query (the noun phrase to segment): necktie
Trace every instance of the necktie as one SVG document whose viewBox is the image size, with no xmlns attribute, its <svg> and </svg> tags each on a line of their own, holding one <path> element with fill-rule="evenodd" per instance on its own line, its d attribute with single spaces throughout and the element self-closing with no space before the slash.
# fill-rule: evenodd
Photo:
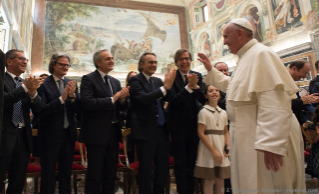
<svg viewBox="0 0 319 194">
<path fill-rule="evenodd" d="M 13 112 L 12 121 L 15 126 L 18 126 L 19 123 L 24 123 L 24 120 L 22 106 L 22 100 L 19 101 L 13 105 Z M 17 88 L 21 86 L 20 80 L 21 81 L 19 77 L 15 77 L 14 79 L 16 80 L 16 87 L 14 88 Z"/>
<path fill-rule="evenodd" d="M 107 91 L 110 97 L 114 96 L 112 94 L 112 93 L 109 83 L 109 76 L 107 75 L 105 75 L 104 80 L 105 78 L 105 83 Z"/>
<path fill-rule="evenodd" d="M 185 81 L 184 82 L 186 86 L 188 84 L 188 80 L 187 75 L 184 75 Z"/>
<path fill-rule="evenodd" d="M 69 126 L 68 117 L 67 119 L 67 114 L 65 104 L 64 102 L 64 127 L 65 129 Z M 58 81 L 59 87 L 59 91 L 62 96 L 62 94 L 64 89 L 63 80 L 61 79 L 59 80 Z"/>
<path fill-rule="evenodd" d="M 158 108 L 158 121 L 157 121 L 160 126 L 163 126 L 165 123 L 165 119 L 163 110 L 162 106 L 160 102 L 160 100 L 156 100 L 156 101 Z M 152 78 L 149 79 L 150 85 L 150 86 L 153 92 L 155 89 L 155 85 L 152 79 Z"/>
<path fill-rule="evenodd" d="M 106 89 L 109 95 L 109 97 L 113 97 L 113 95 L 110 84 L 109 83 L 109 76 L 107 75 L 106 74 L 104 78 L 105 80 Z M 117 123 L 118 121 L 117 114 L 117 110 L 116 105 L 117 104 L 113 103 L 113 108 L 112 119 L 112 123 Z"/>
</svg>

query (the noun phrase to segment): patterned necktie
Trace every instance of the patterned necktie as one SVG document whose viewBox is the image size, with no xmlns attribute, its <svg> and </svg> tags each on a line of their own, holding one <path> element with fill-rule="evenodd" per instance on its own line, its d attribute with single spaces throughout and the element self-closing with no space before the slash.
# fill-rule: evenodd
<svg viewBox="0 0 319 194">
<path fill-rule="evenodd" d="M 18 126 L 20 122 L 21 123 L 24 123 L 24 120 L 22 106 L 22 100 L 19 101 L 13 105 L 13 114 L 12 121 L 15 126 Z M 20 81 L 21 81 L 19 77 L 15 77 L 14 79 L 16 80 L 16 88 L 20 87 L 21 85 Z"/>
<path fill-rule="evenodd" d="M 105 81 L 106 89 L 109 94 L 109 97 L 113 97 L 113 95 L 110 84 L 109 83 L 109 76 L 107 75 L 104 76 Z M 113 108 L 112 119 L 112 123 L 116 123 L 118 122 L 117 113 L 117 108 L 115 103 L 113 103 Z"/>
<path fill-rule="evenodd" d="M 69 125 L 68 118 L 67 119 L 67 114 L 65 104 L 64 102 L 64 127 L 66 130 Z M 59 91 L 61 95 L 62 95 L 64 88 L 63 81 L 64 83 L 63 79 L 59 79 L 61 80 L 58 80 L 59 87 Z"/>
<path fill-rule="evenodd" d="M 188 84 L 188 80 L 187 75 L 184 75 L 185 81 L 184 82 L 186 86 Z"/>
<path fill-rule="evenodd" d="M 156 101 L 158 108 L 158 121 L 157 121 L 160 126 L 163 126 L 165 123 L 165 118 L 162 106 L 160 102 L 160 100 L 156 100 Z M 155 89 L 155 85 L 152 79 L 152 76 L 149 80 L 150 83 L 149 83 L 152 90 L 153 92 Z"/>
</svg>

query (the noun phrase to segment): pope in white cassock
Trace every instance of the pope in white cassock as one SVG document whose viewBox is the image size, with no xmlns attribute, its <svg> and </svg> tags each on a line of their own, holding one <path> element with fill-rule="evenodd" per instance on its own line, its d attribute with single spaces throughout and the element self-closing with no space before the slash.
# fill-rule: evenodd
<svg viewBox="0 0 319 194">
<path fill-rule="evenodd" d="M 264 194 L 269 193 L 306 193 L 303 143 L 300 127 L 298 122 L 291 109 L 291 99 L 296 98 L 297 87 L 293 80 L 284 66 L 280 58 L 269 48 L 257 42 L 257 40 L 253 39 L 252 26 L 246 19 L 240 18 L 230 21 L 223 31 L 224 44 L 228 46 L 232 54 L 237 54 L 239 58 L 236 68 L 231 79 L 212 67 L 208 58 L 202 53 L 198 54 L 200 60 L 208 71 L 207 75 L 204 82 L 214 86 L 222 91 L 227 93 L 227 112 L 230 123 L 231 136 L 230 137 L 231 180 L 233 189 L 233 193 L 248 194 L 260 193 Z"/>
</svg>

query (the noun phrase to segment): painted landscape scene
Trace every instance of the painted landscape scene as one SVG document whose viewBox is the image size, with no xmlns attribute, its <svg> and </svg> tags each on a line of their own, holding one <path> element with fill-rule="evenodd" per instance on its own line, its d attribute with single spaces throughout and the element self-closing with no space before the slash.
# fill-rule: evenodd
<svg viewBox="0 0 319 194">
<path fill-rule="evenodd" d="M 114 72 L 127 72 L 133 70 L 137 71 L 137 65 L 139 57 L 145 52 L 154 52 L 157 56 L 158 64 L 157 73 L 162 73 L 166 72 L 167 66 L 173 62 L 173 55 L 177 49 L 181 48 L 178 15 L 174 14 L 135 10 L 78 4 L 55 2 L 47 2 L 46 4 L 44 53 L 43 58 L 43 69 L 47 69 L 52 53 L 59 52 L 67 52 L 71 57 L 71 62 L 72 66 L 70 70 L 81 71 L 92 71 L 96 69 L 93 63 L 93 56 L 94 52 L 100 49 L 108 49 L 112 54 L 114 58 L 115 64 Z"/>
</svg>

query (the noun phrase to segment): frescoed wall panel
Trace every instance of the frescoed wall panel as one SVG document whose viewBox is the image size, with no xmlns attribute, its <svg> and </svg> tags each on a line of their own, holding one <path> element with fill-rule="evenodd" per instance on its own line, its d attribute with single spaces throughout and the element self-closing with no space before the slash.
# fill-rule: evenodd
<svg viewBox="0 0 319 194">
<path fill-rule="evenodd" d="M 257 7 L 253 5 L 250 5 L 250 6 L 245 9 L 244 10 L 242 14 L 241 12 L 241 17 L 247 19 L 250 23 L 252 25 L 253 29 L 254 38 L 258 40 L 259 42 L 263 42 L 263 33 L 262 28 L 261 17 L 257 14 L 259 11 Z"/>
<path fill-rule="evenodd" d="M 137 69 L 138 60 L 142 53 L 147 52 L 152 52 L 156 53 L 158 62 L 157 73 L 162 73 L 166 72 L 167 65 L 173 62 L 172 54 L 181 47 L 179 23 L 179 19 L 177 14 L 164 13 L 147 11 L 98 6 L 79 4 L 55 2 L 48 1 L 46 5 L 44 43 L 43 63 L 42 68 L 46 70 L 52 53 L 60 51 L 69 53 L 72 59 L 72 65 L 71 70 L 80 71 L 94 71 L 95 67 L 92 60 L 94 52 L 100 49 L 107 49 L 112 53 L 115 63 L 115 67 L 114 72 L 126 72 Z"/>
<path fill-rule="evenodd" d="M 271 47 L 276 53 L 284 49 L 310 41 L 309 33 L 317 33 L 319 30 L 319 0 L 228 0 L 224 1 L 220 0 L 206 0 L 206 2 L 212 4 L 213 17 L 208 21 L 193 26 L 190 32 L 192 41 L 196 46 L 192 51 L 195 56 L 203 46 L 198 42 L 204 28 L 210 34 L 209 29 L 214 29 L 213 35 L 210 39 L 211 43 L 211 54 L 209 58 L 213 63 L 219 61 L 224 61 L 231 66 L 236 66 L 237 56 L 230 54 L 227 46 L 223 45 L 222 30 L 226 25 L 228 21 L 237 18 L 245 18 L 250 22 L 253 28 L 254 38 L 266 45 Z M 204 2 L 195 0 L 189 4 L 189 9 L 192 10 L 196 4 Z M 194 61 L 195 64 L 198 71 L 205 70 L 198 61 Z M 194 21 L 194 17 L 189 15 L 191 21 Z"/>
<path fill-rule="evenodd" d="M 284 0 L 272 0 L 272 5 L 274 16 L 274 21 L 278 35 L 279 34 L 283 33 L 289 30 L 293 30 L 293 29 L 303 25 L 303 24 L 300 20 L 302 16 L 301 15 L 300 9 L 299 0 L 288 0 L 290 1 Z"/>
<path fill-rule="evenodd" d="M 223 44 L 224 40 L 223 35 L 222 37 L 222 32 L 223 30 L 230 21 L 231 20 L 227 20 L 227 21 L 223 23 L 218 25 L 217 28 L 217 33 L 216 52 L 213 54 L 218 55 L 219 55 L 218 59 L 219 58 L 223 56 L 227 56 L 226 55 L 230 54 L 230 49 L 229 51 L 228 46 Z"/>
</svg>

